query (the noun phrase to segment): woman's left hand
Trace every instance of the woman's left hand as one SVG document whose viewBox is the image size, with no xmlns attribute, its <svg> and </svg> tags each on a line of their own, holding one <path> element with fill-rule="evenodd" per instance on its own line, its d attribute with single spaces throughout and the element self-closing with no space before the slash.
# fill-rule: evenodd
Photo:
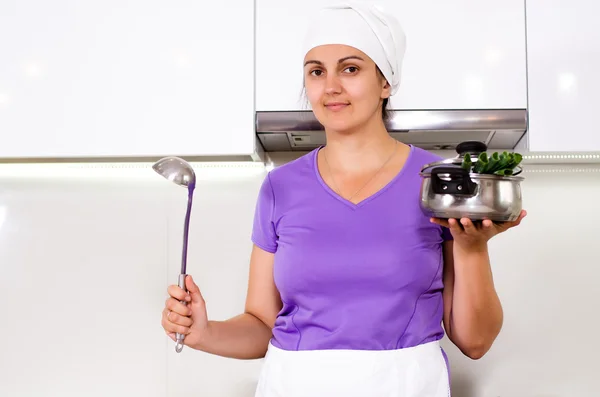
<svg viewBox="0 0 600 397">
<path fill-rule="evenodd" d="M 456 219 L 449 219 L 431 218 L 431 222 L 438 224 L 449 229 L 454 239 L 454 245 L 458 246 L 464 250 L 478 250 L 485 249 L 489 240 L 496 235 L 506 231 L 511 228 L 519 225 L 522 220 L 527 214 L 525 210 L 522 210 L 518 218 L 514 221 L 509 222 L 495 223 L 490 220 L 483 220 L 476 225 L 469 218 L 461 218 L 460 222 Z"/>
</svg>

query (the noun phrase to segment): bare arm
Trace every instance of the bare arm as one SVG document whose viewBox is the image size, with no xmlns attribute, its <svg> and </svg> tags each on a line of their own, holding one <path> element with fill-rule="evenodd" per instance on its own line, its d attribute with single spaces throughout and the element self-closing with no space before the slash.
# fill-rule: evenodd
<svg viewBox="0 0 600 397">
<path fill-rule="evenodd" d="M 467 356 L 474 359 L 481 358 L 491 347 L 503 326 L 503 309 L 495 288 L 491 268 L 488 247 L 488 241 L 495 236 L 519 225 L 528 214 L 523 209 L 515 221 L 496 223 L 486 219 L 476 225 L 469 218 L 455 219 L 447 219 L 431 218 L 431 222 L 449 228 L 454 240 L 443 243 L 444 259 L 444 326 L 450 340 Z"/>
<path fill-rule="evenodd" d="M 244 313 L 225 321 L 208 321 L 208 331 L 203 339 L 193 348 L 224 357 L 242 359 L 256 359 L 264 357 L 272 334 L 272 330 L 277 316 L 282 307 L 282 303 L 273 279 L 273 272 L 274 254 L 267 252 L 256 246 L 253 246 L 250 262 L 248 289 Z"/>
<path fill-rule="evenodd" d="M 467 356 L 473 359 L 479 359 L 490 349 L 501 329 L 503 321 L 503 312 L 501 304 L 494 287 L 487 249 L 480 252 L 466 252 L 455 248 L 453 241 L 446 241 L 443 246 L 444 254 L 444 326 L 449 339 Z"/>
</svg>

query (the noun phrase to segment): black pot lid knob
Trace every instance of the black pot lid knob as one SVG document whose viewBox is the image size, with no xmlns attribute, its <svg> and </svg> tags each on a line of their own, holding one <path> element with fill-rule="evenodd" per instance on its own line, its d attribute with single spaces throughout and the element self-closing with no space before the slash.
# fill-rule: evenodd
<svg viewBox="0 0 600 397">
<path fill-rule="evenodd" d="M 483 152 L 487 151 L 487 146 L 484 142 L 476 141 L 467 141 L 459 143 L 456 147 L 456 150 L 459 155 L 462 156 L 467 153 L 477 155 Z"/>
</svg>

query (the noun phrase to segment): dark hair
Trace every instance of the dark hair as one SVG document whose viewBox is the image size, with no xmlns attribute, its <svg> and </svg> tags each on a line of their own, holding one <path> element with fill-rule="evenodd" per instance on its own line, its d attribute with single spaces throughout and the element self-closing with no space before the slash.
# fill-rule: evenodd
<svg viewBox="0 0 600 397">
<path fill-rule="evenodd" d="M 384 122 L 388 121 L 389 120 L 391 115 L 390 114 L 387 107 L 389 100 L 389 98 L 384 98 L 382 105 L 382 118 Z"/>
</svg>

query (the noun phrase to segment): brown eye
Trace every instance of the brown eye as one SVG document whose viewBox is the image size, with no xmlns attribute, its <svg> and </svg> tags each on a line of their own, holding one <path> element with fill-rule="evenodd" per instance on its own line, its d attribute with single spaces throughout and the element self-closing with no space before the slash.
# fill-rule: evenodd
<svg viewBox="0 0 600 397">
<path fill-rule="evenodd" d="M 348 73 L 355 73 L 359 70 L 357 69 L 359 68 L 352 66 L 345 69 L 345 70 L 350 72 Z"/>
<path fill-rule="evenodd" d="M 314 70 L 309 73 L 312 74 L 316 76 L 316 77 L 321 76 L 319 75 L 323 72 L 320 70 Z"/>
</svg>

